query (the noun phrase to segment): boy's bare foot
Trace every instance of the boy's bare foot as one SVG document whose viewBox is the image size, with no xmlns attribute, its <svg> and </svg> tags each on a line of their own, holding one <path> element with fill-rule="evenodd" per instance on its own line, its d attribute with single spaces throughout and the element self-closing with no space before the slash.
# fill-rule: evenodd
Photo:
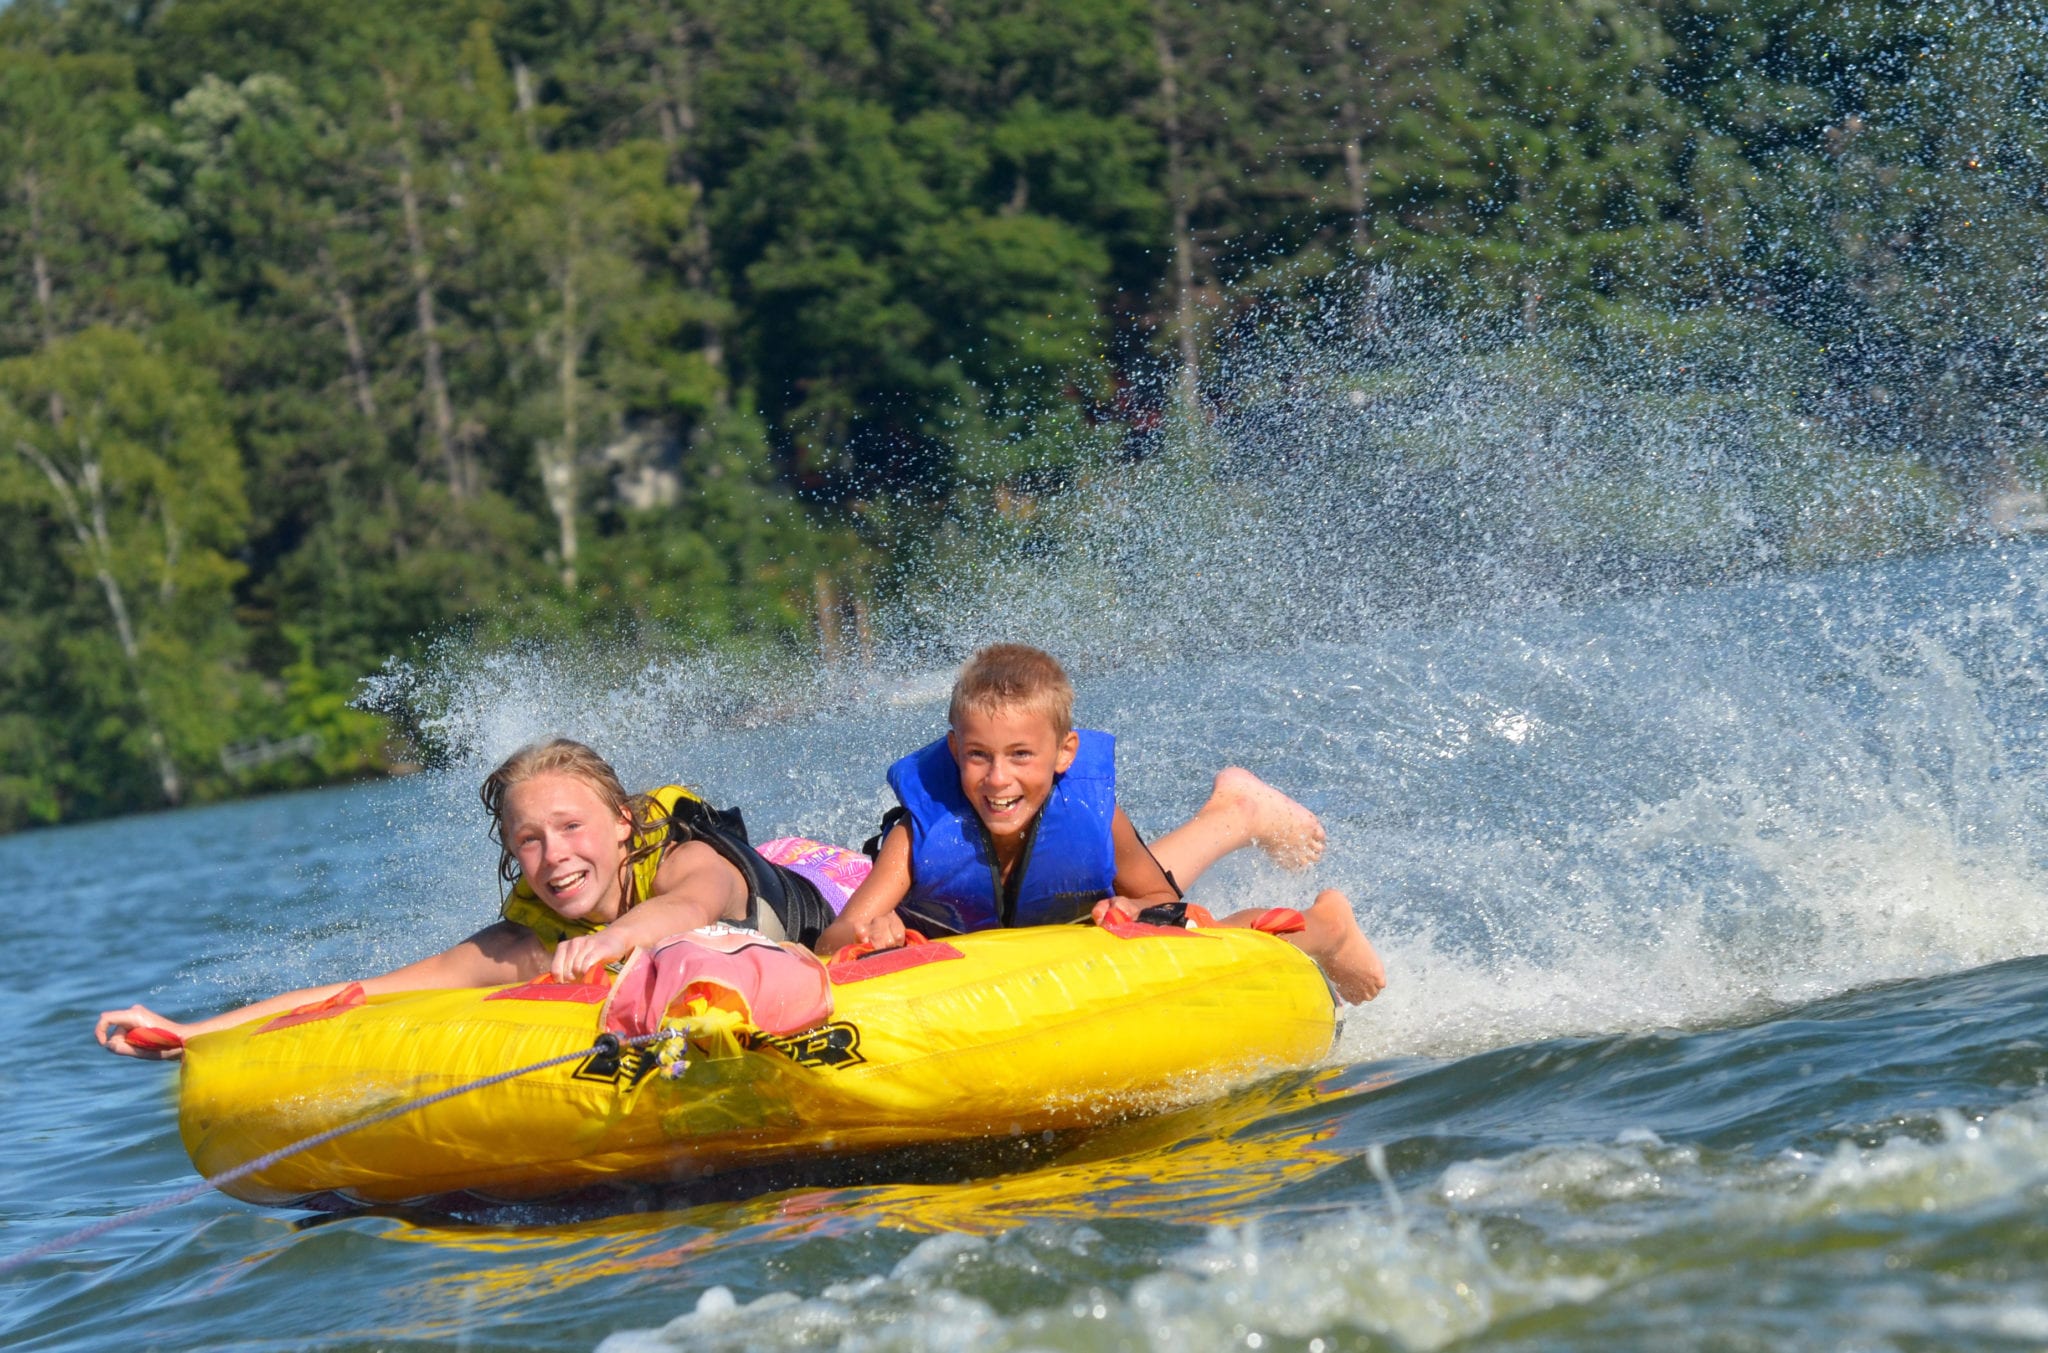
<svg viewBox="0 0 2048 1353">
<path fill-rule="evenodd" d="M 1374 999 L 1386 986 L 1385 968 L 1378 954 L 1361 931 L 1347 895 L 1333 888 L 1321 891 L 1304 917 L 1308 926 L 1298 937 L 1301 949 L 1315 959 L 1344 1003 L 1357 1003 Z"/>
<path fill-rule="evenodd" d="M 1247 836 L 1281 867 L 1293 870 L 1305 869 L 1321 858 L 1325 847 L 1325 831 L 1314 813 L 1247 770 L 1230 766 L 1216 775 L 1211 797 L 1201 814 L 1216 812 L 1235 814 L 1243 823 Z"/>
</svg>

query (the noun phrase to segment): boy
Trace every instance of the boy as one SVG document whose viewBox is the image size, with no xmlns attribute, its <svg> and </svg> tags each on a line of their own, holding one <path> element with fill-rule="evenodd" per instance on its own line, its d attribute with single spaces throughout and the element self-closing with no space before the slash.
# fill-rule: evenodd
<svg viewBox="0 0 2048 1353">
<path fill-rule="evenodd" d="M 1113 738 L 1072 726 L 1073 685 L 1052 656 L 1026 645 L 984 647 L 964 666 L 953 691 L 947 736 L 895 763 L 887 776 L 902 805 L 885 819 L 873 870 L 816 945 L 821 954 L 860 940 L 885 948 L 902 942 L 906 926 L 927 934 L 954 934 L 1001 926 L 1054 924 L 1115 913 L 1131 919 L 1146 907 L 1176 902 L 1180 891 L 1169 865 L 1187 882 L 1228 851 L 1257 842 L 1285 862 L 1307 862 L 1320 853 L 1321 831 L 1308 811 L 1242 770 L 1219 775 L 1216 793 L 1195 818 L 1148 850 L 1115 799 Z M 1323 890 L 1288 940 L 1317 960 L 1345 1002 L 1369 1000 L 1385 986 L 1384 968 L 1340 891 Z M 1221 925 L 1251 925 L 1266 913 L 1258 910 L 1225 918 Z"/>
</svg>

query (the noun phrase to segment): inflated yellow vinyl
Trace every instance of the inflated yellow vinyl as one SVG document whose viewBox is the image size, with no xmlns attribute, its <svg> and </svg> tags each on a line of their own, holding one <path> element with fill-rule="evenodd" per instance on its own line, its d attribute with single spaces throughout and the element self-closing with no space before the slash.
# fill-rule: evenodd
<svg viewBox="0 0 2048 1353">
<path fill-rule="evenodd" d="M 1195 1102 L 1272 1073 L 1309 1066 L 1327 1054 L 1334 1032 L 1333 1000 L 1317 968 L 1287 942 L 1251 930 L 1217 929 L 1118 937 L 1087 925 L 989 932 L 950 941 L 962 956 L 835 987 L 832 1021 L 818 1030 L 772 1039 L 721 1010 L 678 1015 L 691 1034 L 686 1067 L 678 1076 L 629 1051 L 615 1067 L 587 1058 L 459 1096 L 277 1162 L 226 1190 L 247 1201 L 281 1204 L 329 1193 L 368 1203 L 391 1203 L 462 1191 L 498 1198 L 535 1198 L 608 1183 L 675 1180 L 776 1161 L 1075 1127 Z M 484 989 L 382 995 L 331 1016 L 265 1032 L 261 1022 L 192 1039 L 182 1061 L 179 1129 L 196 1167 L 210 1177 L 311 1135 L 402 1102 L 590 1045 L 600 1030 L 597 1004 L 490 997 Z"/>
</svg>

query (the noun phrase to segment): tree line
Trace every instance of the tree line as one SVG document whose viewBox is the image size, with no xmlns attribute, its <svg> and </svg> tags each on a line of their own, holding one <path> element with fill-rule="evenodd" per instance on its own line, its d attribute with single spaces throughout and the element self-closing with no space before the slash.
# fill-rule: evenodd
<svg viewBox="0 0 2048 1353">
<path fill-rule="evenodd" d="M 1598 340 L 1656 324 L 1779 331 L 1818 359 L 1856 435 L 1900 446 L 1958 484 L 2016 484 L 2039 470 L 2048 236 L 2047 38 L 2028 5 L 1762 0 L 770 0 L 17 0 L 0 13 L 0 596 L 0 829 L 373 773 L 389 764 L 384 721 L 348 705 L 359 677 L 456 626 L 489 640 L 636 625 L 688 643 L 830 648 L 953 513 L 1014 510 L 1102 456 L 1142 454 L 1144 429 L 1231 397 L 1218 357 L 1274 309 L 1357 305 L 1373 277 L 1400 276 L 1442 306 Z"/>
</svg>

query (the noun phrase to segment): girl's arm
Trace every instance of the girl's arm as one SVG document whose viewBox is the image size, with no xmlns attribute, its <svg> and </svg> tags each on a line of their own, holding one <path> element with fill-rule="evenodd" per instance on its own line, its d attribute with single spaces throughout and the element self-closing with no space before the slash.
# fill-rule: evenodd
<svg viewBox="0 0 2048 1353">
<path fill-rule="evenodd" d="M 856 888 L 837 920 L 822 933 L 814 948 L 820 955 L 829 955 L 850 943 L 867 942 L 882 950 L 902 945 L 906 932 L 895 910 L 907 895 L 911 882 L 909 828 L 901 822 L 887 833 L 869 876 Z"/>
<path fill-rule="evenodd" d="M 1112 823 L 1112 838 L 1115 854 L 1117 895 L 1096 905 L 1095 916 L 1099 922 L 1106 910 L 1113 909 L 1131 919 L 1146 907 L 1176 901 L 1179 896 L 1161 866 L 1144 844 L 1120 805 L 1115 811 Z"/>
<path fill-rule="evenodd" d="M 744 919 L 750 894 L 743 874 L 712 847 L 698 840 L 670 849 L 657 869 L 650 897 L 593 934 L 574 937 L 556 946 L 549 968 L 558 980 L 568 982 L 595 968 L 622 958 L 636 948 L 649 947 L 668 937 L 724 920 Z"/>
<path fill-rule="evenodd" d="M 547 968 L 546 950 L 526 928 L 502 921 L 482 929 L 444 952 L 360 982 L 366 994 L 413 990 L 495 986 L 531 979 Z M 98 1042 L 112 1053 L 148 1059 L 166 1059 L 180 1057 L 183 1047 L 132 1042 L 128 1035 L 136 1029 L 160 1029 L 176 1035 L 180 1041 L 280 1013 L 332 997 L 350 984 L 335 983 L 288 992 L 188 1024 L 169 1020 L 140 1005 L 101 1013 L 94 1032 Z"/>
</svg>

